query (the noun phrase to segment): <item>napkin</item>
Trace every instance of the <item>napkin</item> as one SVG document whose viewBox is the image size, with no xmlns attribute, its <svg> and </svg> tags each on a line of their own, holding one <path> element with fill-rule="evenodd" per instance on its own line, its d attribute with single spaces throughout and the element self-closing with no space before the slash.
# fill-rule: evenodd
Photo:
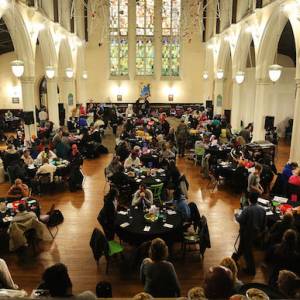
<svg viewBox="0 0 300 300">
<path fill-rule="evenodd" d="M 126 211 L 119 211 L 118 214 L 123 215 L 127 215 L 129 213 Z"/>
<path fill-rule="evenodd" d="M 145 226 L 144 229 L 145 232 L 149 232 L 151 228 L 150 226 Z"/>
<path fill-rule="evenodd" d="M 271 211 L 267 211 L 266 214 L 268 216 L 273 215 L 273 212 Z"/>
<path fill-rule="evenodd" d="M 288 201 L 288 199 L 283 197 L 275 196 L 273 200 L 282 204 L 285 203 L 289 202 Z"/>
<path fill-rule="evenodd" d="M 156 182 L 161 182 L 161 180 L 159 179 L 155 179 Z"/>
<path fill-rule="evenodd" d="M 175 215 L 176 213 L 176 211 L 172 210 L 167 210 L 167 214 L 170 215 Z"/>
<path fill-rule="evenodd" d="M 130 225 L 128 222 L 126 222 L 120 225 L 122 228 L 125 228 Z"/>
<path fill-rule="evenodd" d="M 259 198 L 258 197 L 258 202 L 264 205 L 268 205 L 269 203 L 269 201 L 265 199 Z"/>
<path fill-rule="evenodd" d="M 167 228 L 173 228 L 173 225 L 171 224 L 165 223 L 163 226 Z"/>
</svg>

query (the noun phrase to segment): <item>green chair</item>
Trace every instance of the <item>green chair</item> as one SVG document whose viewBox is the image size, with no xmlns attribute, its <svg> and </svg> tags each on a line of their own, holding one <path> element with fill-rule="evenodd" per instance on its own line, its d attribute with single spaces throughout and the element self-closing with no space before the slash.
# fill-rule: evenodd
<svg viewBox="0 0 300 300">
<path fill-rule="evenodd" d="M 105 256 L 106 262 L 106 274 L 108 274 L 109 266 L 111 259 L 112 258 L 120 254 L 122 259 L 123 257 L 123 253 L 124 249 L 119 243 L 114 240 L 112 240 L 108 241 L 102 231 L 96 228 L 95 228 L 92 235 L 90 242 L 90 246 L 92 249 L 97 265 L 99 265 L 99 259 L 103 256 Z"/>
<path fill-rule="evenodd" d="M 159 184 L 151 185 L 150 188 L 153 194 L 153 199 L 154 203 L 156 202 L 157 204 L 157 201 L 160 205 L 162 202 L 161 198 L 162 192 L 162 191 L 164 184 L 162 183 Z"/>
</svg>

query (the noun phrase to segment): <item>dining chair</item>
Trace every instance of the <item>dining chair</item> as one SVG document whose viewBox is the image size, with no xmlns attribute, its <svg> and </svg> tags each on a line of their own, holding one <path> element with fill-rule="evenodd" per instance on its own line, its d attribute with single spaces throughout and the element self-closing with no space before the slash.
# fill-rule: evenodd
<svg viewBox="0 0 300 300">
<path fill-rule="evenodd" d="M 58 225 L 52 226 L 50 226 L 49 221 L 50 221 L 50 217 L 53 212 L 55 209 L 55 204 L 52 204 L 52 205 L 48 213 L 44 215 L 40 215 L 39 220 L 44 224 L 45 224 L 53 240 L 54 240 L 59 230 Z M 55 227 L 56 230 L 54 234 L 53 235 L 51 228 L 54 227 Z"/>
<path fill-rule="evenodd" d="M 108 241 L 105 236 L 103 232 L 99 229 L 95 228 L 92 234 L 90 242 L 90 246 L 92 249 L 94 257 L 97 263 L 97 265 L 99 265 L 99 261 L 102 256 L 105 256 L 106 260 L 106 274 L 108 274 L 110 262 L 110 260 L 120 254 L 123 259 L 123 253 L 124 249 L 119 243 L 114 240 Z"/>
<path fill-rule="evenodd" d="M 153 196 L 153 200 L 154 202 L 158 202 L 160 205 L 162 202 L 161 198 L 162 192 L 162 191 L 164 184 L 162 183 L 158 184 L 152 185 L 150 187 L 151 192 L 152 190 Z"/>
</svg>

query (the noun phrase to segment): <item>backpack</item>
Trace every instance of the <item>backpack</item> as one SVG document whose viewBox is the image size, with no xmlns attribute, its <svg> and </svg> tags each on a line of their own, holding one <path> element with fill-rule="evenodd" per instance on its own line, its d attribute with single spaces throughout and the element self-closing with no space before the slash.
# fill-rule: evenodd
<svg viewBox="0 0 300 300">
<path fill-rule="evenodd" d="M 59 210 L 55 209 L 52 211 L 48 212 L 49 216 L 48 226 L 52 227 L 56 226 L 60 224 L 64 221 L 64 218 L 62 212 Z"/>
<path fill-rule="evenodd" d="M 110 283 L 105 281 L 100 281 L 96 286 L 96 296 L 99 298 L 112 298 L 112 287 Z"/>
</svg>

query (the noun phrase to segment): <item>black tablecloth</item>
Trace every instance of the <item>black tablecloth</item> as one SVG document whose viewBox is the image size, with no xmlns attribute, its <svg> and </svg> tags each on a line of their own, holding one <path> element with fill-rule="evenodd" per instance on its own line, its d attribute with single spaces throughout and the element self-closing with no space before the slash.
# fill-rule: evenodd
<svg viewBox="0 0 300 300">
<path fill-rule="evenodd" d="M 153 154 L 149 153 L 151 154 L 142 154 L 141 158 L 140 156 L 141 163 L 142 161 L 143 165 L 151 168 L 158 168 L 159 164 L 159 156 L 157 154 Z"/>
<path fill-rule="evenodd" d="M 161 183 L 165 183 L 167 179 L 165 172 L 159 173 L 158 171 L 155 176 L 143 174 L 137 175 L 134 178 L 135 183 L 136 181 L 137 186 L 143 183 L 148 187 L 149 187 L 152 185 L 160 184 Z"/>
<path fill-rule="evenodd" d="M 17 212 L 16 211 L 18 204 L 22 203 L 25 204 L 28 211 L 33 211 L 39 218 L 40 214 L 40 207 L 39 202 L 35 199 L 24 199 L 12 201 L 9 199 L 0 198 L 0 202 L 5 202 L 8 207 L 7 207 L 5 212 L 0 212 L 0 227 L 5 227 L 9 226 L 10 222 L 11 221 L 5 221 L 4 218 L 7 217 L 11 217 L 15 216 Z"/>
<path fill-rule="evenodd" d="M 173 228 L 168 228 L 163 226 L 163 221 L 160 217 L 156 222 L 152 223 L 148 223 L 144 218 L 144 213 L 141 209 L 136 209 L 132 207 L 130 211 L 129 215 L 122 215 L 118 213 L 116 220 L 116 232 L 119 237 L 123 240 L 131 244 L 138 245 L 142 243 L 153 239 L 159 237 L 166 241 L 169 244 L 178 239 L 181 235 L 182 221 L 180 215 L 177 213 L 173 215 L 166 215 L 166 223 L 173 225 Z M 131 224 L 123 229 L 120 225 L 126 222 Z M 150 232 L 145 232 L 144 229 L 145 226 L 151 226 Z M 130 214 L 132 217 L 130 220 L 129 216 Z"/>
</svg>

